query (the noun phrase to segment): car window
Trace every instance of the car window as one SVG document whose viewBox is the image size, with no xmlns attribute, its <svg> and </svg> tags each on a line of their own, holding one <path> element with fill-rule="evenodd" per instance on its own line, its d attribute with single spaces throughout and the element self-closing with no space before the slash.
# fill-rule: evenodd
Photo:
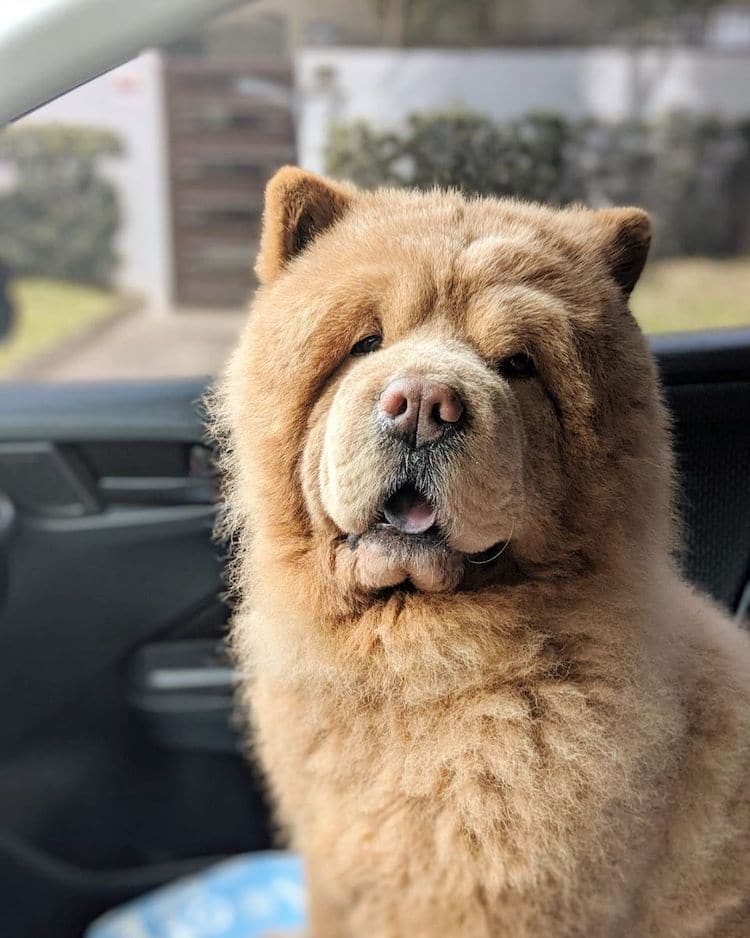
<svg viewBox="0 0 750 938">
<path fill-rule="evenodd" d="M 633 5 L 613 0 L 597 4 L 552 0 L 520 5 L 501 0 L 288 0 L 249 4 L 219 18 L 169 48 L 153 49 L 33 112 L 0 133 L 0 380 L 59 380 L 174 377 L 215 373 L 228 355 L 255 285 L 251 266 L 258 241 L 264 184 L 277 167 L 290 162 L 369 186 L 455 186 L 466 192 L 589 205 L 638 204 L 652 212 L 655 233 L 651 261 L 632 298 L 632 310 L 649 333 L 750 325 L 750 3 L 654 1 Z"/>
</svg>

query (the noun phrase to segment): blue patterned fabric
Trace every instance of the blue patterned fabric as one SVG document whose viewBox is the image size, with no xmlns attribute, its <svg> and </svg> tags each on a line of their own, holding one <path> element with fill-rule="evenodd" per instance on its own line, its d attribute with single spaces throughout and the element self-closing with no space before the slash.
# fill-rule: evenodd
<svg viewBox="0 0 750 938">
<path fill-rule="evenodd" d="M 106 914 L 91 925 L 84 938 L 260 938 L 270 931 L 302 928 L 304 924 L 304 882 L 301 862 L 290 854 L 266 853 L 242 856 L 220 863 L 200 874 L 191 876 L 159 889 Z"/>
</svg>

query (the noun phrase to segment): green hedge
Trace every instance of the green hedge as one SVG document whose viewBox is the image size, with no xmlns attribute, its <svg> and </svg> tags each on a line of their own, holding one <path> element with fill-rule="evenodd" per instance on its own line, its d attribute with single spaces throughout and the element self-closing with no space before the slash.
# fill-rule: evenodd
<svg viewBox="0 0 750 938">
<path fill-rule="evenodd" d="M 0 133 L 0 163 L 10 168 L 13 186 L 0 194 L 0 258 L 15 275 L 34 275 L 105 286 L 110 283 L 117 259 L 113 244 L 120 218 L 114 185 L 98 175 L 102 159 L 119 155 L 122 148 L 117 138 L 108 132 L 79 127 L 55 125 L 32 125 L 12 128 Z"/>
<path fill-rule="evenodd" d="M 327 172 L 368 187 L 382 184 L 428 188 L 436 185 L 457 187 L 464 192 L 526 198 L 561 205 L 578 201 L 590 205 L 639 204 L 652 211 L 656 229 L 655 248 L 659 254 L 724 256 L 750 250 L 750 122 L 728 122 L 678 113 L 656 123 L 569 122 L 557 116 L 532 114 L 518 120 L 500 123 L 473 112 L 458 109 L 444 112 L 413 114 L 398 131 L 379 131 L 363 121 L 333 126 L 326 150 Z"/>
</svg>

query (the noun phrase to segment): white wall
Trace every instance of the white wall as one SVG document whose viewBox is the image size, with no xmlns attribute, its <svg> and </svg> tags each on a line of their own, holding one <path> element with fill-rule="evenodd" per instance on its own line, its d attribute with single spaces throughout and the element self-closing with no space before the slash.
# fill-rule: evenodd
<svg viewBox="0 0 750 938">
<path fill-rule="evenodd" d="M 686 48 L 648 49 L 635 56 L 626 50 L 610 47 L 545 49 L 424 50 L 341 48 L 302 49 L 295 60 L 298 95 L 298 147 L 300 164 L 315 171 L 323 170 L 323 149 L 330 121 L 365 118 L 379 126 L 395 126 L 410 112 L 464 105 L 502 121 L 535 111 L 556 112 L 572 118 L 593 117 L 617 120 L 636 113 L 651 117 L 677 108 L 737 117 L 750 116 L 750 54 Z"/>
<path fill-rule="evenodd" d="M 121 261 L 116 277 L 118 287 L 142 295 L 154 310 L 162 311 L 168 308 L 171 300 L 171 235 L 167 145 L 160 56 L 154 52 L 145 52 L 130 62 L 86 84 L 33 112 L 24 121 L 78 124 L 111 130 L 121 138 L 124 154 L 108 163 L 106 170 L 117 186 L 122 220 L 117 246 Z"/>
</svg>

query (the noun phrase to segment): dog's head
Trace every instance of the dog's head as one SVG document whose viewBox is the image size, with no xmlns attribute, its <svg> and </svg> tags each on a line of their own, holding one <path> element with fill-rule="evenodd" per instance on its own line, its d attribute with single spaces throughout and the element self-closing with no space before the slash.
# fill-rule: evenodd
<svg viewBox="0 0 750 938">
<path fill-rule="evenodd" d="M 626 302 L 645 263 L 650 237 L 649 219 L 640 209 L 562 210 L 493 199 L 467 199 L 456 193 L 381 190 L 370 194 L 288 167 L 270 181 L 257 270 L 261 285 L 227 382 L 224 405 L 232 438 L 233 509 L 270 549 L 301 557 L 312 544 L 357 555 L 359 580 L 372 589 L 409 583 L 423 590 L 448 590 L 501 576 L 566 575 L 626 551 L 666 544 L 669 526 L 669 455 L 654 366 Z"/>
</svg>

